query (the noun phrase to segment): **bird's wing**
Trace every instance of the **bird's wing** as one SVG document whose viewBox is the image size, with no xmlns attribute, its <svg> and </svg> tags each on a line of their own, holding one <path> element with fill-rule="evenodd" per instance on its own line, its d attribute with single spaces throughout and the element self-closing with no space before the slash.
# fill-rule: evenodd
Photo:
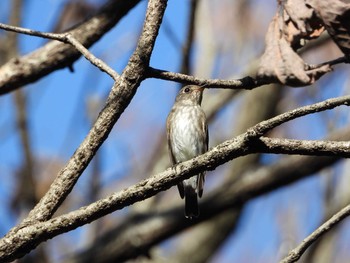
<svg viewBox="0 0 350 263">
<path fill-rule="evenodd" d="M 171 127 L 169 119 L 171 118 L 172 112 L 172 110 L 167 119 L 166 125 L 167 131 L 167 136 L 168 150 L 170 158 L 172 162 L 172 164 L 176 164 L 176 162 L 173 152 L 173 147 L 170 137 L 171 137 L 170 134 L 172 134 L 173 130 L 172 132 L 172 127 Z"/>
<path fill-rule="evenodd" d="M 173 146 L 170 138 L 171 136 L 169 135 L 173 133 L 172 128 L 170 124 L 169 120 L 173 112 L 174 111 L 171 111 L 168 117 L 166 125 L 167 127 L 167 137 L 168 149 L 169 155 L 173 165 L 177 163 L 177 162 L 173 153 Z M 185 193 L 184 192 L 184 187 L 183 182 L 181 182 L 177 185 L 179 193 L 181 198 L 184 198 Z"/>
<path fill-rule="evenodd" d="M 205 150 L 202 154 L 208 150 L 209 138 L 207 120 L 206 122 L 206 117 L 204 111 L 203 111 L 201 116 L 202 120 L 201 121 L 203 134 L 205 135 L 205 138 L 203 138 L 205 142 Z M 201 197 L 203 193 L 203 191 L 205 180 L 205 172 L 201 173 L 200 173 L 197 178 L 197 182 L 198 196 Z"/>
<path fill-rule="evenodd" d="M 204 150 L 208 151 L 209 139 L 208 125 L 207 124 L 206 118 L 205 116 L 204 127 L 205 125 L 204 131 L 205 129 L 205 133 L 204 133 L 206 137 L 205 142 L 206 140 L 206 149 Z"/>
</svg>

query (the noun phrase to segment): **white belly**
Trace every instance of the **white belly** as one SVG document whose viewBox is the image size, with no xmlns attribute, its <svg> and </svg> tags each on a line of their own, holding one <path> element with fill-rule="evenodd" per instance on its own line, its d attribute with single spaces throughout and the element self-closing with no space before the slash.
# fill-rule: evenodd
<svg viewBox="0 0 350 263">
<path fill-rule="evenodd" d="M 192 106 L 190 111 L 186 110 L 186 107 L 182 107 L 181 109 L 174 113 L 174 121 L 171 127 L 172 133 L 172 149 L 176 162 L 180 162 L 185 161 L 203 153 L 206 151 L 204 144 L 205 140 L 205 132 L 203 129 L 203 125 L 200 125 L 198 118 L 203 116 L 203 112 L 200 107 Z M 195 119 L 193 115 L 197 116 Z"/>
</svg>

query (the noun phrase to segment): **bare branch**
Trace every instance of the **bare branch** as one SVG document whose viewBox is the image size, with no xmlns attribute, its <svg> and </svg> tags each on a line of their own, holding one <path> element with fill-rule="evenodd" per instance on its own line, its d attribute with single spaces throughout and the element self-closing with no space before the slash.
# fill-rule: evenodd
<svg viewBox="0 0 350 263">
<path fill-rule="evenodd" d="M 106 104 L 89 133 L 85 139 L 68 162 L 66 166 L 62 169 L 46 194 L 37 205 L 30 213 L 28 217 L 23 223 L 25 225 L 29 224 L 33 221 L 44 221 L 49 219 L 70 192 L 78 179 L 91 160 L 98 149 L 106 139 L 114 124 L 128 105 L 135 94 L 136 90 L 143 78 L 145 69 L 148 65 L 151 54 L 165 8 L 166 4 L 165 0 L 160 3 L 154 0 L 149 2 L 149 6 L 145 23 L 144 28 L 139 40 L 138 45 L 127 66 L 119 80 L 113 87 Z M 16 227 L 15 229 L 11 231 L 16 231 Z"/>
<path fill-rule="evenodd" d="M 239 79 L 232 80 L 216 79 L 209 79 L 199 78 L 189 75 L 157 69 L 155 68 L 149 67 L 147 77 L 150 78 L 156 78 L 166 80 L 174 81 L 187 84 L 194 84 L 204 86 L 207 88 L 235 89 L 240 89 L 251 90 L 264 85 L 276 83 L 280 83 L 280 81 L 274 78 L 270 77 L 255 77 L 247 76 L 243 78 Z M 349 60 L 345 57 L 340 57 L 340 58 L 325 62 L 320 64 L 314 65 L 307 65 L 307 69 L 310 71 L 321 68 L 327 66 L 331 66 L 342 63 L 349 63 Z"/>
<path fill-rule="evenodd" d="M 10 92 L 26 84 L 31 83 L 56 70 L 69 66 L 80 57 L 80 53 L 74 48 L 61 42 L 50 42 L 30 54 L 21 57 L 12 59 L 0 67 L 0 95 Z M 109 0 L 95 15 L 77 27 L 68 32 L 81 43 L 84 47 L 88 48 L 97 41 L 137 4 L 141 1 L 139 0 L 132 0 L 128 1 L 120 0 Z"/>
<path fill-rule="evenodd" d="M 302 243 L 294 249 L 290 251 L 287 257 L 280 261 L 280 263 L 289 263 L 296 262 L 310 246 L 322 236 L 330 230 L 339 223 L 350 215 L 350 205 L 348 205 L 334 215 L 327 221 L 318 228 L 315 231 L 302 241 Z"/>
<path fill-rule="evenodd" d="M 19 252 L 27 252 L 36 247 L 39 243 L 63 233 L 75 229 L 80 226 L 87 224 L 103 216 L 139 201 L 144 200 L 160 192 L 168 189 L 180 181 L 206 169 L 210 166 L 210 170 L 214 169 L 221 164 L 235 157 L 242 156 L 252 152 L 257 152 L 253 144 L 249 147 L 242 147 L 244 144 L 243 135 L 240 139 L 232 140 L 232 143 L 224 142 L 205 154 L 188 161 L 184 162 L 173 168 L 168 169 L 120 192 L 116 193 L 80 209 L 44 222 L 35 223 L 32 225 L 26 226 L 0 240 L 0 260 L 8 261 L 18 256 Z M 338 153 L 334 150 L 344 146 L 344 142 L 332 142 L 332 149 L 328 151 L 330 156 L 350 157 L 350 151 L 345 152 L 341 151 Z M 311 142 L 301 142 L 299 144 L 301 149 L 305 150 L 305 154 L 314 154 L 315 149 L 310 148 Z M 325 146 L 325 142 L 314 142 L 313 145 L 317 148 Z M 269 140 L 273 146 L 273 140 Z M 303 147 L 304 143 L 308 147 Z M 290 149 L 289 153 L 294 152 Z M 301 152 L 297 150 L 298 155 Z"/>
<path fill-rule="evenodd" d="M 115 82 L 119 77 L 118 73 L 111 68 L 105 63 L 101 60 L 97 58 L 76 39 L 72 34 L 68 33 L 50 33 L 42 32 L 24 28 L 4 24 L 0 23 L 0 28 L 5 30 L 23 34 L 40 37 L 59 41 L 65 43 L 69 43 L 74 47 L 90 62 L 101 70 L 105 72 L 112 77 Z"/>
<path fill-rule="evenodd" d="M 95 259 L 105 258 L 117 262 L 124 261 L 135 257 L 142 254 L 146 254 L 150 248 L 176 233 L 182 230 L 209 219 L 216 215 L 229 209 L 231 213 L 237 208 L 254 198 L 307 177 L 337 162 L 339 158 L 333 157 L 288 156 L 269 166 L 265 166 L 253 171 L 249 171 L 244 174 L 231 185 L 225 184 L 211 193 L 206 195 L 201 203 L 201 215 L 197 220 L 188 222 L 183 219 L 183 206 L 172 207 L 160 212 L 151 210 L 146 213 L 139 213 L 127 218 L 122 224 L 108 232 L 108 233 L 116 238 L 106 240 L 102 237 L 99 243 L 95 244 L 86 251 L 68 260 L 69 263 L 79 263 L 88 262 Z M 350 130 L 348 128 L 334 133 L 324 140 L 350 140 Z M 141 243 L 131 242 L 137 238 L 144 241 Z M 116 248 L 111 251 L 109 247 Z"/>
<path fill-rule="evenodd" d="M 335 59 L 325 62 L 315 65 L 309 64 L 308 67 L 309 69 L 313 69 L 320 68 L 323 66 L 327 65 L 332 66 L 343 63 L 349 63 L 349 59 L 345 56 L 341 57 L 340 57 L 336 59 Z"/>
<path fill-rule="evenodd" d="M 315 104 L 309 105 L 295 109 L 279 115 L 275 117 L 268 120 L 263 121 L 247 130 L 247 135 L 250 139 L 254 137 L 257 138 L 261 136 L 276 127 L 288 121 L 310 114 L 326 110 L 332 109 L 341 105 L 350 106 L 350 96 L 343 96 L 341 97 L 328 99 Z"/>
<path fill-rule="evenodd" d="M 64 37 L 68 43 L 69 43 L 73 46 L 89 61 L 98 68 L 106 73 L 113 78 L 114 81 L 117 81 L 119 77 L 119 74 L 100 59 L 95 57 L 91 52 L 87 49 L 71 34 L 67 33 L 68 34 L 64 34 Z"/>
<path fill-rule="evenodd" d="M 189 84 L 194 84 L 204 86 L 212 88 L 235 89 L 242 89 L 251 90 L 260 86 L 273 83 L 271 80 L 266 80 L 259 78 L 255 78 L 248 76 L 241 79 L 233 80 L 211 79 L 198 78 L 196 77 L 184 74 L 166 71 L 149 67 L 147 73 L 147 78 L 155 78 Z"/>
<path fill-rule="evenodd" d="M 254 142 L 254 147 L 256 147 L 258 152 L 264 153 L 287 154 L 293 154 L 321 156 L 336 156 L 346 158 L 350 158 L 350 141 L 326 141 L 304 140 L 283 139 L 262 137 L 255 141 Z"/>
<path fill-rule="evenodd" d="M 62 170 L 48 192 L 31 212 L 28 218 L 21 225 L 10 232 L 0 242 L 0 260 L 6 260 L 13 259 L 21 251 L 28 251 L 34 248 L 38 243 L 88 223 L 111 212 L 148 198 L 162 191 L 166 190 L 180 181 L 205 170 L 210 170 L 237 157 L 259 152 L 277 152 L 275 146 L 286 153 L 312 155 L 321 151 L 320 155 L 325 155 L 341 157 L 350 157 L 349 143 L 345 142 L 301 141 L 291 140 L 293 147 L 288 147 L 288 140 L 261 138 L 260 144 L 256 135 L 268 130 L 278 123 L 278 119 L 286 121 L 311 113 L 329 109 L 339 105 L 348 104 L 350 96 L 329 100 L 324 103 L 318 103 L 288 112 L 254 126 L 245 133 L 222 143 L 204 154 L 170 168 L 120 192 L 116 193 L 71 213 L 47 221 L 69 192 L 87 164 L 78 162 L 77 156 L 73 156 L 66 168 Z M 92 131 L 76 153 L 81 157 L 89 146 L 85 146 L 92 135 Z M 78 166 L 81 170 L 74 174 L 70 165 Z M 87 157 L 86 163 L 93 157 Z M 35 241 L 27 236 L 35 237 Z M 278 145 L 277 142 L 282 142 L 282 146 Z M 46 221 L 38 223 L 32 221 Z M 100 116 L 107 113 L 103 111 Z M 59 193 L 55 189 L 60 189 Z"/>
<path fill-rule="evenodd" d="M 0 24 L 0 28 L 4 30 L 19 33 L 34 36 L 40 37 L 48 39 L 56 40 L 61 42 L 68 43 L 65 37 L 64 38 L 64 33 L 60 34 L 61 33 L 52 33 L 42 32 L 30 29 L 20 27 L 16 26 L 9 25 L 1 23 Z"/>
</svg>

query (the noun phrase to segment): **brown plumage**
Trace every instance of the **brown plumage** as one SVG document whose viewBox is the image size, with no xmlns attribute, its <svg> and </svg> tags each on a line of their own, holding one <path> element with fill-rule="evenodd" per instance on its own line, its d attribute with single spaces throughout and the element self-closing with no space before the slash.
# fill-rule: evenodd
<svg viewBox="0 0 350 263">
<path fill-rule="evenodd" d="M 190 85 L 182 88 L 179 92 L 177 96 L 173 107 L 167 118 L 167 132 L 168 146 L 172 163 L 175 164 L 188 160 L 206 152 L 208 149 L 208 131 L 205 113 L 200 106 L 202 100 L 203 88 L 195 85 Z M 201 197 L 203 192 L 205 172 L 204 172 L 185 180 L 178 184 L 178 188 L 181 198 L 185 198 L 185 216 L 188 218 L 198 217 L 199 213 L 197 196 Z"/>
</svg>

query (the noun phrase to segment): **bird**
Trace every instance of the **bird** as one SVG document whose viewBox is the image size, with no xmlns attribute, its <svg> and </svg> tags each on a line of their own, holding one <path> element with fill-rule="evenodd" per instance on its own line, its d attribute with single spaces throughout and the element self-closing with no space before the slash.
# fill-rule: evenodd
<svg viewBox="0 0 350 263">
<path fill-rule="evenodd" d="M 186 161 L 204 153 L 208 150 L 208 127 L 205 113 L 201 107 L 203 92 L 204 88 L 196 85 L 186 85 L 178 93 L 176 97 L 175 102 L 167 118 L 166 124 L 168 148 L 171 161 L 173 165 Z M 185 217 L 191 219 L 195 218 L 199 216 L 198 197 L 202 197 L 205 178 L 205 172 L 200 173 L 177 184 L 181 198 L 185 200 Z"/>
</svg>

